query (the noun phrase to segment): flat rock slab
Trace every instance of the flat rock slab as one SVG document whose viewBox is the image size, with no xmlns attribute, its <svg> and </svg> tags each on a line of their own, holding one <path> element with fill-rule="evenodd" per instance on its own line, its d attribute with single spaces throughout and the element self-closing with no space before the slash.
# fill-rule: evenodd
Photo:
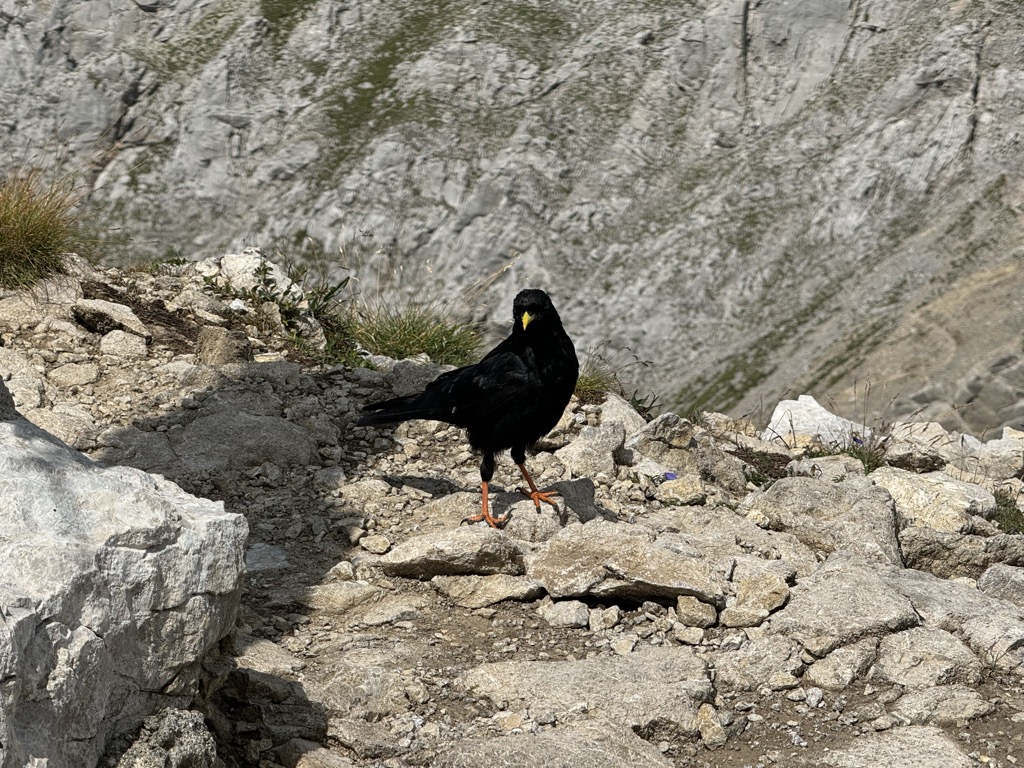
<svg viewBox="0 0 1024 768">
<path fill-rule="evenodd" d="M 826 555 L 838 550 L 847 550 L 867 558 L 900 565 L 903 561 L 898 542 L 895 508 L 888 493 L 867 481 L 854 478 L 840 484 L 807 477 L 789 477 L 778 480 L 765 492 L 751 497 L 740 506 L 749 518 L 774 530 L 790 532 L 811 549 Z"/>
<path fill-rule="evenodd" d="M 645 738 L 682 738 L 698 735 L 697 713 L 700 704 L 711 701 L 713 691 L 704 660 L 687 648 L 676 647 L 633 653 L 626 656 L 593 658 L 572 662 L 501 662 L 481 665 L 465 674 L 461 682 L 472 692 L 511 709 L 526 708 L 533 712 L 552 712 L 558 720 L 571 719 L 585 713 L 630 727 Z"/>
<path fill-rule="evenodd" d="M 877 658 L 869 676 L 873 680 L 885 683 L 902 685 L 907 688 L 923 688 L 952 683 L 978 684 L 982 677 L 982 666 L 979 660 L 963 643 L 950 633 L 940 629 L 928 627 L 916 627 L 881 638 L 878 649 Z"/>
<path fill-rule="evenodd" d="M 911 724 L 920 725 L 924 724 L 942 726 L 949 726 L 962 724 L 991 713 L 995 708 L 993 704 L 985 699 L 974 689 L 961 685 L 949 685 L 929 688 L 908 693 L 901 697 L 892 708 L 892 714 Z"/>
<path fill-rule="evenodd" d="M 430 583 L 457 604 L 464 607 L 473 609 L 485 607 L 506 600 L 527 601 L 540 597 L 544 591 L 540 583 L 528 578 L 501 574 L 495 574 L 487 576 L 435 576 Z"/>
<path fill-rule="evenodd" d="M 425 579 L 448 575 L 488 575 L 495 574 L 522 575 L 525 569 L 525 552 L 518 541 L 500 530 L 475 527 L 461 527 L 432 533 L 406 540 L 381 557 L 378 563 L 387 575 Z"/>
<path fill-rule="evenodd" d="M 865 735 L 855 741 L 848 748 L 835 750 L 821 757 L 822 764 L 836 768 L 877 768 L 882 765 L 888 768 L 970 768 L 977 764 L 963 753 L 955 741 L 937 727 L 911 726 L 879 733 Z"/>
<path fill-rule="evenodd" d="M 972 514 L 988 518 L 995 514 L 996 504 L 994 495 L 978 485 L 957 480 L 941 471 L 920 474 L 892 467 L 881 467 L 870 475 L 871 480 L 888 491 L 893 497 L 902 522 L 901 527 L 912 525 L 921 525 L 940 531 L 952 533 L 965 533 L 970 531 Z"/>
<path fill-rule="evenodd" d="M 838 648 L 870 635 L 878 636 L 916 626 L 920 620 L 912 602 L 889 583 L 879 571 L 890 572 L 875 565 L 845 557 L 832 557 L 810 576 L 802 580 L 791 590 L 789 603 L 769 619 L 771 630 L 798 640 L 815 656 L 821 657 Z"/>
<path fill-rule="evenodd" d="M 635 768 L 671 768 L 673 762 L 662 755 L 654 745 L 642 739 L 631 731 L 613 723 L 592 720 L 573 724 L 540 733 L 485 739 L 467 739 L 441 750 L 433 763 L 438 768 L 478 768 L 483 765 L 507 768 L 621 768 L 626 765 Z"/>
<path fill-rule="evenodd" d="M 589 596 L 643 600 L 656 597 L 673 598 L 688 594 L 708 603 L 721 603 L 725 596 L 726 580 L 710 558 L 680 552 L 658 543 L 650 533 L 629 524 L 593 521 L 584 525 L 570 525 L 539 547 L 528 561 L 528 575 L 542 584 L 553 597 Z"/>
</svg>

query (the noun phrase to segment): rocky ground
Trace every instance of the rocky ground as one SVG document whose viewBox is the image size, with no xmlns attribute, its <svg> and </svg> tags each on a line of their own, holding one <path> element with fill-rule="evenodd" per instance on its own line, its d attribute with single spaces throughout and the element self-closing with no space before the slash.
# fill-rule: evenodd
<svg viewBox="0 0 1024 768">
<path fill-rule="evenodd" d="M 617 396 L 599 405 L 573 405 L 528 463 L 540 484 L 561 490 L 562 505 L 538 510 L 516 493 L 519 475 L 508 460 L 499 463 L 492 502 L 512 519 L 503 532 L 459 523 L 479 505 L 477 462 L 459 430 L 423 421 L 384 430 L 352 427 L 361 403 L 414 389 L 437 373 L 432 365 L 377 360 L 379 369 L 320 367 L 297 360 L 273 304 L 255 304 L 247 291 L 254 253 L 140 273 L 80 271 L 27 294 L 0 294 L 0 371 L 22 414 L 94 459 L 160 473 L 195 494 L 219 500 L 249 520 L 248 579 L 237 627 L 206 661 L 207 679 L 191 710 L 170 710 L 149 720 L 134 742 L 112 745 L 106 765 L 329 766 L 801 766 L 1012 766 L 1024 757 L 1024 537 L 1004 532 L 1021 497 L 1024 434 L 1010 430 L 988 444 L 929 425 L 896 425 L 889 436 L 869 436 L 805 400 L 782 403 L 765 433 L 711 413 L 691 422 L 668 413 L 648 423 Z M 867 475 L 857 453 L 886 463 Z"/>
</svg>

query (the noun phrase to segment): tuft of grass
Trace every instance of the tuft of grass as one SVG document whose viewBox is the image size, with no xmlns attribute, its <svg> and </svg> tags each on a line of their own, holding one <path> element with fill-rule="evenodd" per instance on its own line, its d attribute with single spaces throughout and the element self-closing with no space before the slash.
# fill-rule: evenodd
<svg viewBox="0 0 1024 768">
<path fill-rule="evenodd" d="M 76 199 L 69 180 L 45 182 L 38 171 L 33 170 L 10 176 L 0 181 L 0 287 L 13 288 L 31 286 L 41 279 L 60 272 L 63 265 L 62 255 L 75 249 L 78 241 L 78 232 L 75 208 Z"/>
<path fill-rule="evenodd" d="M 580 401 L 585 404 L 595 404 L 603 402 L 609 392 L 622 393 L 622 387 L 615 370 L 604 358 L 597 354 L 589 353 L 581 366 L 575 390 L 575 394 Z"/>
<path fill-rule="evenodd" d="M 404 308 L 381 305 L 374 307 L 365 306 L 354 311 L 351 328 L 355 341 L 370 353 L 401 359 L 426 353 L 434 363 L 462 366 L 474 361 L 479 344 L 479 334 L 473 326 L 467 323 L 452 320 L 441 311 L 431 307 L 412 305 Z"/>
<path fill-rule="evenodd" d="M 1006 488 L 1002 487 L 996 489 L 994 496 L 998 505 L 993 520 L 1002 531 L 1011 534 L 1024 534 L 1024 513 L 1017 505 L 1017 495 Z"/>
</svg>

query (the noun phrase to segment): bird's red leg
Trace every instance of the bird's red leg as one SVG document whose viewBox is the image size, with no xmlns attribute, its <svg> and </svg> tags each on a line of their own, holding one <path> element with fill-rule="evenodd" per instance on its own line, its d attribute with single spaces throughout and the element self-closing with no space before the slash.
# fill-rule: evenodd
<svg viewBox="0 0 1024 768">
<path fill-rule="evenodd" d="M 501 528 L 509 521 L 509 514 L 502 517 L 494 517 L 490 514 L 488 500 L 488 481 L 481 481 L 482 505 L 482 510 L 480 514 L 471 516 L 464 518 L 463 522 L 468 523 L 478 522 L 482 520 L 487 522 L 492 528 Z"/>
<path fill-rule="evenodd" d="M 540 502 L 542 501 L 551 505 L 557 509 L 558 505 L 549 497 L 561 495 L 558 491 L 553 490 L 544 492 L 539 491 L 535 484 L 524 463 L 517 463 L 518 468 L 529 486 L 529 492 L 520 488 L 521 492 L 533 500 L 538 511 L 540 510 Z"/>
</svg>

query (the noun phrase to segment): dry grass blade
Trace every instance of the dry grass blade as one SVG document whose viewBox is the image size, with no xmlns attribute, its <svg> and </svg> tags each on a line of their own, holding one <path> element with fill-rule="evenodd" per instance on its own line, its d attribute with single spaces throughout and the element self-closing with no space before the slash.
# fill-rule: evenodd
<svg viewBox="0 0 1024 768">
<path fill-rule="evenodd" d="M 37 170 L 9 176 L 0 183 L 0 286 L 11 288 L 32 285 L 42 278 L 60 271 L 62 266 L 62 255 L 74 249 L 77 237 L 76 217 L 74 210 L 76 200 L 69 181 L 44 182 Z"/>
</svg>

